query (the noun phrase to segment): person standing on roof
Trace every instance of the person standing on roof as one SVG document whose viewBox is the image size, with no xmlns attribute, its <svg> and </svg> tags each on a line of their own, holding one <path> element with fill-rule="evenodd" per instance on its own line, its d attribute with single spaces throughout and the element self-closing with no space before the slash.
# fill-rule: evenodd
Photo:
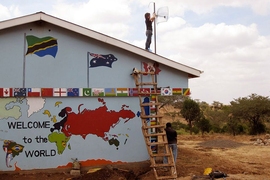
<svg viewBox="0 0 270 180">
<path fill-rule="evenodd" d="M 150 46 L 151 44 L 152 34 L 153 34 L 152 32 L 153 28 L 152 27 L 152 23 L 155 19 L 156 16 L 154 12 L 152 17 L 150 17 L 150 13 L 145 13 L 145 17 L 146 31 L 146 38 L 147 36 L 146 40 L 145 47 L 146 50 L 151 52 Z"/>
<path fill-rule="evenodd" d="M 174 159 L 174 163 L 176 164 L 177 156 L 177 133 L 172 127 L 171 123 L 169 122 L 167 123 L 166 124 L 166 129 L 165 127 L 166 134 L 168 141 L 169 148 L 173 149 L 172 150 L 173 155 Z M 163 162 L 165 165 L 166 163 L 167 165 L 168 161 L 167 157 L 164 157 Z"/>
</svg>

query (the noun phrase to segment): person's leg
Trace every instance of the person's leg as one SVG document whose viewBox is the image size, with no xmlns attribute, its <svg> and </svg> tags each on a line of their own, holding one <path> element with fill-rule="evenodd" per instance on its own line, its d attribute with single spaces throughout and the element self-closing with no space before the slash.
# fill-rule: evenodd
<svg viewBox="0 0 270 180">
<path fill-rule="evenodd" d="M 147 30 L 146 32 L 146 36 L 147 38 L 146 39 L 145 48 L 147 51 L 150 47 L 152 35 L 152 31 L 151 30 Z"/>
<path fill-rule="evenodd" d="M 163 159 L 163 164 L 168 164 L 168 160 L 167 156 L 164 156 Z M 164 152 L 165 154 L 168 153 L 168 151 L 167 153 L 165 148 L 164 147 Z M 170 147 L 169 146 L 169 148 L 170 148 Z"/>
<path fill-rule="evenodd" d="M 169 144 L 169 151 L 171 147 L 173 155 L 173 156 L 175 164 L 176 164 L 176 163 L 178 152 L 177 144 Z M 168 163 L 168 161 L 167 157 L 164 156 L 163 159 L 163 163 L 166 164 Z M 165 149 L 164 148 L 164 153 L 167 153 Z"/>
<path fill-rule="evenodd" d="M 174 161 L 176 165 L 177 156 L 178 154 L 177 155 L 178 151 L 177 144 L 172 144 L 169 146 L 171 146 L 173 155 L 174 157 Z"/>
</svg>

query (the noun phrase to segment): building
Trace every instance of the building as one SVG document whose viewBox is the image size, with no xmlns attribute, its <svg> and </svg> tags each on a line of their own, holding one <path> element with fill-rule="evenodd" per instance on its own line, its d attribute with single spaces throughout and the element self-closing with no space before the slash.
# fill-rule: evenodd
<svg viewBox="0 0 270 180">
<path fill-rule="evenodd" d="M 137 94 L 131 72 L 134 67 L 143 71 L 154 69 L 157 76 L 157 81 L 162 95 L 183 94 L 189 95 L 188 78 L 200 77 L 201 71 L 184 65 L 124 42 L 41 12 L 1 22 L 0 23 L 0 136 L 4 151 L 0 151 L 0 171 L 6 171 L 57 168 L 70 167 L 72 162 L 71 158 L 77 158 L 83 166 L 143 161 L 148 159 L 148 155 L 141 131 L 140 110 Z M 146 81 L 149 76 L 142 76 Z M 144 91 L 151 91 L 150 87 Z"/>
</svg>

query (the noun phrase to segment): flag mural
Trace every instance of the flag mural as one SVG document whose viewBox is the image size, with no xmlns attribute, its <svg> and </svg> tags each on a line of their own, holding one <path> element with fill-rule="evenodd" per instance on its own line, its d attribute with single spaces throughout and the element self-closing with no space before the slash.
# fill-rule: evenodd
<svg viewBox="0 0 270 180">
<path fill-rule="evenodd" d="M 92 93 L 92 89 L 90 88 L 80 88 L 79 92 L 79 96 L 90 97 Z"/>
<path fill-rule="evenodd" d="M 11 88 L 0 88 L 0 97 L 12 97 L 13 95 L 13 89 Z"/>
<path fill-rule="evenodd" d="M 114 88 L 0 88 L 0 98 L 3 97 L 132 97 L 141 96 L 150 97 L 154 98 L 159 95 L 162 96 L 169 96 L 178 95 L 189 96 L 191 93 L 189 88 L 177 88 L 159 87 L 155 92 L 154 88 L 140 88 L 140 90 L 137 88 L 118 87 Z"/>
<path fill-rule="evenodd" d="M 40 97 L 41 95 L 41 88 L 28 88 L 28 97 Z"/>
<path fill-rule="evenodd" d="M 150 96 L 151 89 L 150 91 L 151 88 L 140 88 L 140 92 L 139 90 L 138 94 L 139 92 L 141 96 Z"/>
<path fill-rule="evenodd" d="M 117 58 L 112 54 L 103 55 L 99 54 L 91 53 L 90 52 L 88 53 L 92 58 L 89 63 L 89 68 L 97 67 L 102 66 L 103 66 L 107 67 L 112 68 L 112 66 L 113 62 L 117 61 Z"/>
<path fill-rule="evenodd" d="M 103 97 L 105 92 L 104 89 L 105 88 L 92 88 L 92 96 L 96 96 Z"/>
<path fill-rule="evenodd" d="M 183 91 L 183 95 L 188 96 L 191 94 L 190 89 L 188 88 L 184 88 Z"/>
<path fill-rule="evenodd" d="M 41 88 L 41 96 L 44 97 L 53 97 L 53 88 Z"/>
<path fill-rule="evenodd" d="M 63 96 L 67 96 L 67 88 L 54 88 L 53 94 L 54 92 L 53 96 L 57 96 L 55 97 L 61 96 L 59 97 Z"/>
<path fill-rule="evenodd" d="M 79 88 L 67 88 L 67 96 L 73 96 L 71 97 L 78 96 L 79 96 Z"/>
<path fill-rule="evenodd" d="M 170 88 L 161 88 L 161 95 L 167 96 L 171 96 L 172 94 L 172 89 Z"/>
<path fill-rule="evenodd" d="M 159 74 L 160 71 L 161 73 L 160 67 L 159 69 L 159 64 L 155 62 L 156 63 L 150 63 L 142 62 L 143 67 L 145 72 L 155 72 L 155 74 Z"/>
<path fill-rule="evenodd" d="M 104 89 L 105 93 L 105 96 L 116 96 L 116 92 L 115 88 L 106 88 Z"/>
<path fill-rule="evenodd" d="M 129 96 L 138 96 L 138 88 L 129 88 Z"/>
<path fill-rule="evenodd" d="M 116 92 L 117 94 L 115 95 L 120 96 L 128 96 L 128 88 L 116 88 Z"/>
<path fill-rule="evenodd" d="M 40 57 L 47 56 L 45 55 L 50 55 L 54 57 L 55 59 L 58 50 L 58 46 L 57 39 L 49 36 L 41 38 L 32 35 L 28 35 L 27 37 L 26 35 L 26 40 L 28 45 L 28 49 L 27 50 L 26 55 L 31 54 L 35 54 Z"/>
<path fill-rule="evenodd" d="M 26 95 L 26 88 L 14 88 L 14 97 L 25 97 Z"/>
<path fill-rule="evenodd" d="M 87 87 L 89 87 L 89 69 L 91 68 L 102 67 L 107 67 L 112 68 L 112 64 L 116 61 L 117 61 L 117 58 L 112 54 L 99 54 L 88 52 L 87 53 Z"/>
<path fill-rule="evenodd" d="M 173 95 L 182 95 L 182 88 L 172 88 L 172 91 Z"/>
</svg>

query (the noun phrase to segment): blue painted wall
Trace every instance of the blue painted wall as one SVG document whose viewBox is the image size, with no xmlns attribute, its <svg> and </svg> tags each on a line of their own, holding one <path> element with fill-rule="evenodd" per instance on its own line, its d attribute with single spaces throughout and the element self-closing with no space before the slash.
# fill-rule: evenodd
<svg viewBox="0 0 270 180">
<path fill-rule="evenodd" d="M 0 171 L 7 171 L 37 169 L 56 168 L 60 166 L 66 167 L 71 162 L 71 158 L 78 158 L 79 161 L 89 163 L 93 161 L 104 160 L 110 163 L 143 161 L 149 159 L 141 131 L 141 121 L 137 114 L 140 110 L 138 97 L 30 97 L 10 97 L 8 98 L 0 98 L 0 143 L 4 146 L 0 153 Z M 32 23 L 13 28 L 2 30 L 0 34 L 0 87 L 21 88 L 48 87 L 52 88 L 59 87 L 72 87 L 76 88 L 93 87 L 100 88 L 135 87 L 133 79 L 130 75 L 133 68 L 143 69 L 143 62 L 152 63 L 152 61 L 87 37 L 72 32 L 47 23 Z M 30 35 L 40 38 L 49 36 L 55 38 L 57 42 L 57 51 L 54 58 L 50 53 L 41 57 L 35 54 L 26 54 L 29 45 L 25 39 Z M 187 74 L 168 67 L 164 65 L 159 65 L 158 83 L 160 87 L 188 87 Z M 60 111 L 65 107 L 70 107 L 70 116 L 77 117 L 77 124 L 60 126 L 60 129 L 51 129 L 65 117 L 58 116 Z M 118 117 L 117 123 L 112 124 L 103 137 L 91 132 L 96 128 L 90 122 L 100 121 L 100 125 L 105 124 L 107 119 L 114 118 Z M 109 66 L 92 67 L 88 68 L 93 57 L 88 52 L 96 54 L 99 62 L 110 54 L 118 59 Z M 82 121 L 80 117 L 84 108 L 92 113 L 86 120 Z M 76 126 L 76 131 L 81 127 L 90 129 L 84 134 L 68 130 Z M 108 108 L 102 113 L 97 113 L 99 108 Z M 126 117 L 125 113 L 133 114 L 132 118 Z M 144 80 L 151 78 L 143 76 Z M 63 129 L 70 135 L 63 133 Z"/>
</svg>

